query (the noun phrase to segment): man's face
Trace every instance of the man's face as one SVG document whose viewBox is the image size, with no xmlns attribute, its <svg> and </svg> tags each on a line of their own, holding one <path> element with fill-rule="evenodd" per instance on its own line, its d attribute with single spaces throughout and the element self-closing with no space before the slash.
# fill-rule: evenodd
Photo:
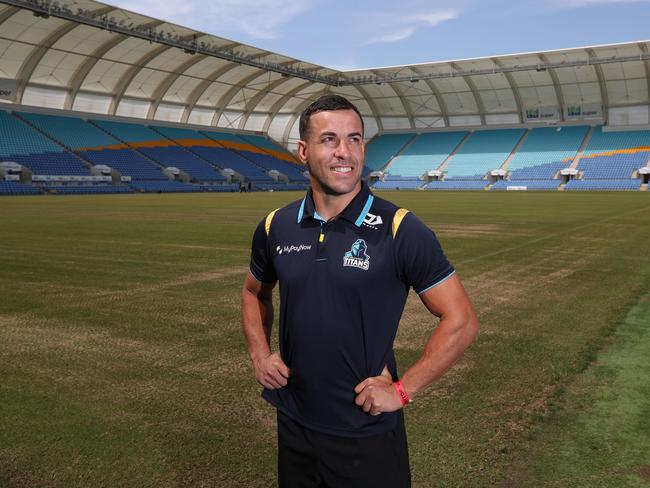
<svg viewBox="0 0 650 488">
<path fill-rule="evenodd" d="M 310 116 L 307 140 L 298 142 L 298 155 L 302 162 L 308 165 L 311 177 L 313 189 L 331 195 L 342 195 L 358 190 L 364 161 L 364 146 L 361 121 L 358 115 L 352 110 L 336 110 L 319 112 Z"/>
</svg>

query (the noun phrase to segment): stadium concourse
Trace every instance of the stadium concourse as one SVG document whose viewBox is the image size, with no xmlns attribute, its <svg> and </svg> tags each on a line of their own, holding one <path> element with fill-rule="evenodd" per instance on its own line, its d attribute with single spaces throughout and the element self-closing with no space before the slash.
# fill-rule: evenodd
<svg viewBox="0 0 650 488">
<path fill-rule="evenodd" d="M 309 176 L 293 155 L 298 140 L 298 114 L 314 97 L 327 92 L 340 93 L 350 99 L 362 110 L 368 141 L 365 177 L 375 189 L 459 190 L 647 190 L 650 171 L 650 41 L 404 66 L 351 71 L 337 71 L 93 1 L 0 0 L 0 190 L 0 194 L 178 192 L 262 190 L 304 190 Z"/>
</svg>

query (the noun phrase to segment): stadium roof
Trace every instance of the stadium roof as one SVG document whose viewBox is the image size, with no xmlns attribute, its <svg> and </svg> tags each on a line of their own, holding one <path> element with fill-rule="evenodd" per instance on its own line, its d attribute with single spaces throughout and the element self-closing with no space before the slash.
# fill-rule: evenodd
<svg viewBox="0 0 650 488">
<path fill-rule="evenodd" d="M 618 117 L 620 125 L 648 124 L 650 97 L 650 41 L 637 42 L 423 64 L 344 71 L 327 68 L 90 0 L 0 0 L 0 97 L 12 103 L 112 115 L 217 126 L 225 128 L 265 132 L 288 147 L 297 139 L 297 117 L 302 108 L 319 94 L 327 92 L 341 93 L 355 102 L 363 113 L 369 134 L 388 130 L 426 130 L 435 128 L 509 125 L 540 122 L 601 121 Z"/>
</svg>

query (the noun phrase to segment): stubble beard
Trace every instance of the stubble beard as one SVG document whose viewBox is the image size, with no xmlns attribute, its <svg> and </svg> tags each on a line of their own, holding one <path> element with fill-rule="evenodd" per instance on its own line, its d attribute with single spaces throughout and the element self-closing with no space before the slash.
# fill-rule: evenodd
<svg viewBox="0 0 650 488">
<path fill-rule="evenodd" d="M 358 173 L 358 175 L 350 189 L 344 191 L 340 191 L 329 185 L 327 183 L 324 178 L 322 178 L 313 174 L 309 165 L 309 163 L 307 163 L 311 180 L 312 189 L 314 189 L 314 183 L 316 183 L 318 187 L 317 189 L 323 193 L 329 196 L 338 196 L 345 195 L 354 191 L 357 187 L 361 179 L 361 172 Z M 356 167 L 355 169 L 352 171 L 356 171 Z M 326 171 L 330 171 L 329 169 Z"/>
</svg>

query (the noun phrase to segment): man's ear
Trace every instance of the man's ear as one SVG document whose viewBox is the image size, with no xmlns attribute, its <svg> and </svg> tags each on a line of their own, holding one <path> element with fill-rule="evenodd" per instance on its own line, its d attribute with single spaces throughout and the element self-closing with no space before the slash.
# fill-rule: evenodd
<svg viewBox="0 0 650 488">
<path fill-rule="evenodd" d="M 301 140 L 299 140 L 297 146 L 297 153 L 298 157 L 302 163 L 307 165 L 308 164 L 308 160 L 306 152 L 306 145 L 305 141 Z"/>
</svg>

